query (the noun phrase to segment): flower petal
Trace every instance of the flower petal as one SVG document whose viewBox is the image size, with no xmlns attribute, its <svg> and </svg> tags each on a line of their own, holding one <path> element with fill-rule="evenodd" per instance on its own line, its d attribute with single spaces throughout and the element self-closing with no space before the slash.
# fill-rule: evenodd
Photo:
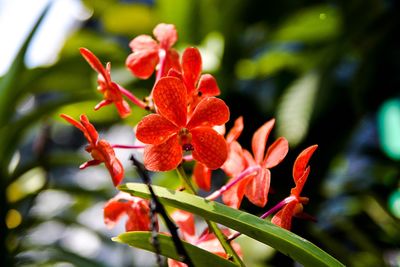
<svg viewBox="0 0 400 267">
<path fill-rule="evenodd" d="M 196 238 L 195 233 L 195 222 L 193 214 L 186 211 L 180 210 L 176 210 L 171 214 L 171 218 L 172 218 L 179 228 L 184 238 L 184 240 L 190 243 L 194 242 Z"/>
<path fill-rule="evenodd" d="M 291 194 L 299 198 L 302 190 L 310 172 L 310 167 L 308 166 L 303 173 L 302 177 L 298 178 L 300 179 L 295 180 L 295 187 L 291 189 Z"/>
<path fill-rule="evenodd" d="M 83 132 L 87 131 L 86 130 L 81 123 L 74 119 L 68 115 L 64 114 L 60 114 L 60 117 L 67 121 L 67 122 L 71 124 Z"/>
<path fill-rule="evenodd" d="M 129 105 L 125 100 L 121 100 L 119 101 L 115 101 L 114 103 L 121 118 L 125 118 L 126 117 L 130 114 L 131 110 Z"/>
<path fill-rule="evenodd" d="M 181 66 L 179 60 L 179 54 L 176 50 L 171 48 L 167 51 L 165 65 L 162 75 L 162 77 L 167 76 L 167 75 L 171 69 L 173 69 L 177 71 L 181 71 Z"/>
<path fill-rule="evenodd" d="M 128 214 L 128 219 L 125 227 L 127 232 L 128 231 L 147 231 L 151 230 L 151 226 L 150 211 L 149 202 L 145 200 L 138 198 L 137 197 L 132 205 L 132 209 Z M 155 231 L 158 231 L 158 224 L 156 221 L 156 227 Z"/>
<path fill-rule="evenodd" d="M 230 144 L 228 144 L 229 152 L 228 150 L 228 155 L 227 159 L 221 168 L 222 168 L 225 173 L 229 176 L 232 177 L 237 175 L 245 169 L 246 162 L 243 155 L 243 150 L 239 143 L 235 141 L 234 141 Z"/>
<path fill-rule="evenodd" d="M 242 132 L 244 127 L 243 121 L 243 117 L 241 116 L 235 120 L 234 125 L 230 130 L 227 135 L 226 138 L 227 143 L 230 143 L 238 139 L 238 138 Z"/>
<path fill-rule="evenodd" d="M 196 163 L 193 170 L 193 177 L 198 187 L 206 191 L 209 191 L 211 186 L 211 170 L 209 169 L 203 164 L 199 162 L 196 162 Z"/>
<path fill-rule="evenodd" d="M 186 86 L 188 91 L 188 95 L 192 94 L 196 87 L 196 84 L 200 76 L 202 68 L 202 61 L 200 53 L 198 49 L 193 47 L 190 47 L 185 49 L 184 53 L 182 55 L 182 70 L 185 83 Z"/>
<path fill-rule="evenodd" d="M 179 164 L 182 160 L 183 152 L 178 140 L 177 136 L 173 136 L 164 143 L 156 145 L 149 145 L 145 147 L 143 158 L 144 156 L 144 164 L 147 169 L 151 171 L 167 171 L 175 169 Z"/>
<path fill-rule="evenodd" d="M 190 129 L 200 126 L 210 126 L 221 125 L 225 123 L 229 120 L 230 113 L 228 107 L 223 100 L 213 97 L 209 97 L 201 100 L 201 102 L 197 105 L 189 122 L 188 123 L 187 128 Z"/>
<path fill-rule="evenodd" d="M 274 125 L 275 121 L 275 119 L 271 119 L 259 128 L 254 134 L 252 140 L 252 148 L 255 161 L 259 164 L 261 163 L 264 157 L 264 154 L 267 141 L 269 135 Z"/>
<path fill-rule="evenodd" d="M 292 202 L 288 203 L 285 207 L 276 214 L 275 214 L 271 220 L 272 223 L 285 229 L 290 230 L 291 226 L 291 223 L 293 215 L 294 215 L 297 203 L 298 202 Z"/>
<path fill-rule="evenodd" d="M 107 79 L 109 77 L 106 70 L 98 58 L 89 50 L 85 48 L 80 48 L 80 53 L 94 70 L 104 77 L 104 79 Z M 106 82 L 109 82 L 109 79 L 108 81 L 106 80 Z"/>
<path fill-rule="evenodd" d="M 181 80 L 175 77 L 162 77 L 155 85 L 153 91 L 153 99 L 155 104 L 157 108 L 158 113 L 176 125 L 182 127 L 186 126 L 187 118 L 187 114 L 186 99 L 187 95 L 185 86 Z"/>
<path fill-rule="evenodd" d="M 295 182 L 297 183 L 297 180 L 301 178 L 307 167 L 307 165 L 312 155 L 316 149 L 317 149 L 318 145 L 314 145 L 312 146 L 311 146 L 302 151 L 296 159 L 294 164 L 293 171 L 293 177 Z"/>
<path fill-rule="evenodd" d="M 157 50 L 140 50 L 138 51 L 130 54 L 127 58 L 125 63 L 126 65 L 132 73 L 132 74 L 141 79 L 148 79 L 152 74 L 159 60 Z"/>
<path fill-rule="evenodd" d="M 159 41 L 162 48 L 167 50 L 175 44 L 178 38 L 177 32 L 175 26 L 172 24 L 168 24 L 160 23 L 154 28 L 153 33 L 157 40 Z"/>
<path fill-rule="evenodd" d="M 271 168 L 276 166 L 277 165 L 284 159 L 288 152 L 289 146 L 288 147 L 288 142 L 285 138 L 281 137 L 280 137 L 269 147 L 265 156 L 262 166 L 266 168 Z"/>
<path fill-rule="evenodd" d="M 260 206 L 258 207 L 263 207 L 266 205 L 268 198 L 268 194 L 270 186 L 271 172 L 267 169 L 261 169 L 253 178 L 249 178 L 249 181 L 246 187 L 246 191 L 245 194 L 248 199 L 255 205 Z"/>
<path fill-rule="evenodd" d="M 212 75 L 208 74 L 202 74 L 200 78 L 197 89 L 203 96 L 216 96 L 220 94 L 220 90 L 217 83 L 215 79 Z"/>
<path fill-rule="evenodd" d="M 123 202 L 122 201 L 118 201 L 118 199 L 113 198 L 105 204 L 104 209 L 104 222 L 108 228 L 110 228 L 114 227 L 116 223 L 120 220 L 123 215 L 127 214 L 131 207 L 132 202 L 131 201 L 127 201 Z"/>
<path fill-rule="evenodd" d="M 130 41 L 129 46 L 132 50 L 134 52 L 138 51 L 139 50 L 157 50 L 158 48 L 158 44 L 151 36 L 147 35 L 139 35 Z"/>
<path fill-rule="evenodd" d="M 248 179 L 245 178 L 237 183 L 229 189 L 222 194 L 222 199 L 225 204 L 226 205 L 233 208 L 237 209 L 239 208 L 242 201 L 244 194 L 245 196 L 245 191 L 248 180 Z"/>
<path fill-rule="evenodd" d="M 136 134 L 136 138 L 143 143 L 156 145 L 164 142 L 173 135 L 177 133 L 179 129 L 172 123 L 160 115 L 158 114 L 151 114 L 142 118 L 142 119 L 137 126 Z"/>
<path fill-rule="evenodd" d="M 227 145 L 225 139 L 214 130 L 208 127 L 199 127 L 191 130 L 192 137 L 192 141 L 191 143 L 194 149 L 192 153 L 194 159 L 195 159 L 202 163 L 212 170 L 219 168 L 226 161 L 228 153 L 227 150 Z"/>
<path fill-rule="evenodd" d="M 97 143 L 98 139 L 98 133 L 94 127 L 89 121 L 86 115 L 84 115 L 84 114 L 80 116 L 80 121 L 82 125 L 85 129 L 84 134 L 88 141 L 93 144 Z"/>
<path fill-rule="evenodd" d="M 113 149 L 107 141 L 103 140 L 99 140 L 97 147 L 98 151 L 99 150 L 103 157 L 105 165 L 111 175 L 114 186 L 116 186 L 121 183 L 122 180 L 124 176 L 124 169 L 122 163 L 116 158 L 115 153 Z"/>
</svg>

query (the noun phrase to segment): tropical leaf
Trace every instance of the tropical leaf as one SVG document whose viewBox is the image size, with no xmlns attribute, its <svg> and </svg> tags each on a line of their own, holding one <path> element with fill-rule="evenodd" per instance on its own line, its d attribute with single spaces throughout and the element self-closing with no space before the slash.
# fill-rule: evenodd
<svg viewBox="0 0 400 267">
<path fill-rule="evenodd" d="M 170 205 L 177 208 L 191 212 L 207 219 L 224 225 L 270 246 L 287 255 L 305 266 L 342 266 L 344 265 L 330 255 L 322 250 L 312 243 L 286 230 L 276 226 L 249 213 L 234 209 L 219 203 L 207 200 L 203 198 L 183 192 L 175 191 L 156 186 L 152 186 L 155 192 L 163 204 Z M 119 187 L 120 190 L 142 198 L 151 198 L 146 185 L 135 183 L 128 183 Z"/>
</svg>

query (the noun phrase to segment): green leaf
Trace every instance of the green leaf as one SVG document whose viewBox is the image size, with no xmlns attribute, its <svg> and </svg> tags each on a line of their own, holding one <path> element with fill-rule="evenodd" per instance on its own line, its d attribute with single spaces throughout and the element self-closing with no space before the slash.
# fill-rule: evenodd
<svg viewBox="0 0 400 267">
<path fill-rule="evenodd" d="M 207 251 L 183 241 L 184 247 L 190 258 L 195 266 L 216 266 L 227 267 L 238 266 L 233 263 Z M 113 242 L 114 241 L 130 245 L 139 248 L 153 252 L 155 252 L 154 246 L 151 242 L 151 232 L 144 232 L 136 231 L 134 232 L 128 232 L 122 234 L 117 237 L 113 238 Z M 163 234 L 158 234 L 157 237 L 160 245 L 161 255 L 172 259 L 179 260 L 179 256 L 176 251 L 172 238 Z"/>
<path fill-rule="evenodd" d="M 158 186 L 152 186 L 155 192 L 163 204 L 170 205 L 177 208 L 191 212 L 207 219 L 221 224 L 240 232 L 263 243 L 268 245 L 287 255 L 296 261 L 306 266 L 344 266 L 344 265 L 312 243 L 286 230 L 276 226 L 251 214 L 239 210 L 233 209 L 225 205 L 183 192 L 169 190 Z M 136 196 L 148 199 L 150 196 L 146 185 L 135 183 L 129 183 L 119 187 L 120 190 Z"/>
</svg>

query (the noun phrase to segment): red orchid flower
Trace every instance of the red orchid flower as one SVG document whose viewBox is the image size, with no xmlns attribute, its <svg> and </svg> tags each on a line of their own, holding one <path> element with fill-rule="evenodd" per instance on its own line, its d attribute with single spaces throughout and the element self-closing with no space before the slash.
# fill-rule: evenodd
<svg viewBox="0 0 400 267">
<path fill-rule="evenodd" d="M 107 141 L 100 139 L 96 130 L 85 115 L 80 115 L 80 122 L 65 114 L 59 115 L 68 122 L 77 128 L 82 131 L 85 137 L 89 143 L 86 147 L 85 150 L 90 153 L 93 158 L 94 159 L 84 163 L 80 166 L 80 170 L 90 166 L 98 165 L 104 163 L 110 174 L 112 178 L 114 186 L 117 186 L 122 180 L 124 176 L 124 170 L 122 165 L 120 161 L 116 158 L 115 153 L 112 147 Z"/>
<path fill-rule="evenodd" d="M 176 168 L 182 160 L 183 151 L 192 151 L 192 155 L 194 159 L 204 164 L 211 169 L 217 169 L 224 163 L 227 157 L 227 146 L 224 138 L 213 129 L 212 126 L 224 124 L 229 118 L 229 110 L 226 104 L 221 100 L 213 97 L 205 98 L 198 104 L 191 117 L 188 117 L 186 101 L 187 97 L 187 91 L 182 81 L 175 77 L 163 77 L 155 85 L 153 91 L 153 100 L 157 109 L 158 114 L 151 114 L 144 117 L 138 124 L 136 134 L 137 139 L 147 145 L 144 151 L 144 163 L 147 169 L 153 171 L 167 171 Z"/>
<path fill-rule="evenodd" d="M 182 79 L 187 89 L 188 99 L 189 112 L 190 114 L 201 100 L 203 98 L 213 96 L 217 96 L 220 94 L 220 90 L 215 79 L 211 74 L 205 74 L 201 75 L 202 69 L 202 60 L 201 55 L 198 49 L 193 47 L 190 47 L 185 49 L 184 53 L 182 55 L 182 72 L 180 73 L 173 69 L 168 73 L 168 76 L 174 76 Z"/>
<path fill-rule="evenodd" d="M 271 174 L 269 169 L 279 164 L 285 157 L 288 151 L 288 143 L 286 139 L 282 137 L 278 138 L 273 144 L 272 143 L 265 154 L 265 149 L 268 137 L 276 121 L 273 118 L 258 129 L 254 134 L 252 140 L 252 146 L 253 156 L 249 151 L 242 149 L 238 143 L 236 144 L 232 153 L 236 154 L 235 158 L 238 159 L 242 158 L 244 164 L 242 163 L 243 172 L 247 167 L 258 166 L 260 170 L 255 174 L 247 176 L 247 178 L 241 180 L 230 189 L 223 193 L 223 199 L 224 203 L 232 207 L 238 208 L 240 205 L 244 195 L 254 204 L 263 208 L 267 202 L 270 183 Z M 232 172 L 237 175 L 240 169 L 240 168 Z"/>
<path fill-rule="evenodd" d="M 291 193 L 290 198 L 294 199 L 287 204 L 272 218 L 271 222 L 290 231 L 292 219 L 295 216 L 301 216 L 303 209 L 303 204 L 308 203 L 308 198 L 300 196 L 302 190 L 310 172 L 310 166 L 308 166 L 308 163 L 315 150 L 317 149 L 318 145 L 314 145 L 307 148 L 300 153 L 296 160 L 294 164 L 293 171 L 293 178 L 295 183 L 295 187 L 291 189 Z"/>
<path fill-rule="evenodd" d="M 190 213 L 182 210 L 178 210 L 173 212 L 171 216 L 175 222 L 178 226 L 180 230 L 184 240 L 190 243 L 219 256 L 224 258 L 228 258 L 228 256 L 218 240 L 213 233 L 210 233 L 207 228 L 198 238 L 195 233 L 195 229 L 194 216 Z M 168 267 L 186 267 L 187 265 L 181 262 L 172 259 L 168 259 Z M 239 244 L 232 242 L 232 246 L 239 256 L 242 257 L 242 253 Z M 229 236 L 231 232 L 227 229 L 222 230 L 225 236 Z"/>
<path fill-rule="evenodd" d="M 153 33 L 157 40 L 156 42 L 150 35 L 139 35 L 131 41 L 129 45 L 133 52 L 126 60 L 126 65 L 135 76 L 142 79 L 146 79 L 150 77 L 159 62 L 164 61 L 161 72 L 161 77 L 165 76 L 171 68 L 180 70 L 179 55 L 172 47 L 178 39 L 177 32 L 174 25 L 170 24 L 162 24 L 158 24 L 154 29 Z"/>
<path fill-rule="evenodd" d="M 147 231 L 151 230 L 151 225 L 149 201 L 136 197 L 132 196 L 128 193 L 120 192 L 115 197 L 111 199 L 105 204 L 104 209 L 104 221 L 108 228 L 113 228 L 124 215 L 128 216 L 125 226 L 126 231 Z"/>
<path fill-rule="evenodd" d="M 228 155 L 227 159 L 221 168 L 229 175 L 228 173 L 236 172 L 237 170 L 242 171 L 244 168 L 241 157 L 237 158 L 237 153 L 230 152 L 236 150 L 238 144 L 236 141 L 240 135 L 243 129 L 243 117 L 239 117 L 235 122 L 232 128 L 226 136 L 226 140 L 228 147 Z M 197 185 L 202 189 L 209 192 L 211 185 L 211 170 L 206 166 L 200 162 L 196 162 L 194 167 L 193 174 L 193 178 Z"/>
<path fill-rule="evenodd" d="M 80 53 L 94 70 L 98 73 L 98 90 L 104 95 L 104 99 L 99 103 L 95 107 L 95 111 L 103 107 L 112 103 L 116 106 L 119 114 L 122 118 L 127 117 L 130 113 L 130 108 L 127 102 L 123 99 L 122 94 L 120 90 L 120 86 L 116 83 L 111 80 L 111 76 L 110 72 L 111 66 L 110 62 L 107 63 L 105 69 L 99 59 L 89 50 L 85 48 L 80 48 Z"/>
</svg>

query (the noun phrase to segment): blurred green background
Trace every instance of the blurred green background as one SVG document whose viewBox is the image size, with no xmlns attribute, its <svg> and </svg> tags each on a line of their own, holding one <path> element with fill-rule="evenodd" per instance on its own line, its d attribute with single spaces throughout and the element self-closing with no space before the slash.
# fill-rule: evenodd
<svg viewBox="0 0 400 267">
<path fill-rule="evenodd" d="M 110 143 L 133 144 L 134 136 L 132 128 L 145 113 L 135 108 L 127 120 L 121 121 L 113 106 L 94 113 L 92 108 L 102 97 L 96 91 L 96 75 L 79 54 L 79 47 L 90 48 L 103 62 L 112 61 L 113 79 L 140 96 L 146 95 L 154 80 L 142 81 L 133 78 L 123 64 L 130 51 L 127 43 L 138 34 L 150 34 L 156 24 L 163 22 L 176 24 L 179 36 L 177 49 L 181 51 L 189 45 L 200 47 L 204 62 L 203 70 L 216 76 L 224 98 L 232 111 L 228 129 L 236 117 L 244 115 L 245 130 L 239 140 L 243 146 L 249 148 L 252 134 L 263 123 L 273 117 L 278 119 L 272 136 L 285 136 L 290 142 L 289 155 L 280 166 L 272 170 L 272 194 L 266 207 L 270 207 L 289 194 L 292 185 L 291 167 L 300 150 L 317 143 L 320 147 L 310 163 L 312 171 L 303 193 L 311 199 L 305 211 L 318 219 L 316 223 L 295 219 L 292 231 L 316 244 L 349 266 L 400 266 L 400 38 L 399 2 L 392 0 L 307 1 L 219 0 L 150 0 L 146 1 L 110 0 L 103 1 L 81 0 L 54 0 L 41 3 L 42 20 L 33 16 L 30 34 L 20 34 L 26 41 L 20 48 L 6 35 L 1 38 L 0 47 L 10 45 L 20 49 L 0 78 L 0 162 L 1 258 L 2 266 L 154 266 L 154 256 L 113 242 L 109 238 L 125 230 L 122 223 L 110 231 L 103 223 L 102 208 L 106 200 L 116 193 L 105 169 L 100 167 L 79 171 L 78 166 L 90 157 L 83 150 L 85 143 L 80 132 L 59 120 L 58 113 L 66 113 L 76 118 L 84 112 Z M 249 239 L 241 238 L 247 266 L 295 266 L 291 259 Z M 8 1 L 0 2 L 0 28 L 17 32 L 4 17 L 16 17 L 19 23 L 29 1 L 21 0 L 15 13 L 4 13 Z M 128 169 L 125 181 L 140 181 L 129 165 L 129 151 L 118 151 L 117 155 Z M 178 181 L 174 173 L 153 175 L 154 182 L 173 188 Z M 57 28 L 57 11 L 71 14 L 65 26 Z M 52 55 L 53 59 L 45 63 L 33 63 L 35 56 Z M 212 182 L 215 188 L 224 183 L 224 177 L 217 171 Z M 264 212 L 244 202 L 241 208 L 256 214 Z M 44 34 L 46 25 L 53 26 L 53 32 Z"/>
</svg>

